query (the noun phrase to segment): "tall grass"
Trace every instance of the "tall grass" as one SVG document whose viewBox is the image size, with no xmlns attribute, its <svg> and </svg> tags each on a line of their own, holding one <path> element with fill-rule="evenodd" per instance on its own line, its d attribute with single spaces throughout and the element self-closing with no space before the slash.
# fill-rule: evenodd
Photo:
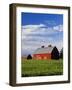
<svg viewBox="0 0 72 90">
<path fill-rule="evenodd" d="M 31 76 L 44 76 L 57 75 L 62 75 L 63 73 L 63 60 L 22 60 L 21 70 L 22 72 L 22 77 Z"/>
</svg>

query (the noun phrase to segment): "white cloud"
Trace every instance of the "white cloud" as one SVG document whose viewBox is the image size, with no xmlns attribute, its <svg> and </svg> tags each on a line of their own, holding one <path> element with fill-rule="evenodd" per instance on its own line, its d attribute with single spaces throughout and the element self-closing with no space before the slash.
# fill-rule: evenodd
<svg viewBox="0 0 72 90">
<path fill-rule="evenodd" d="M 60 50 L 62 46 L 62 41 L 55 40 L 55 36 L 57 39 L 56 35 L 58 35 L 58 39 L 60 34 L 59 33 L 63 31 L 63 26 L 61 25 L 56 26 L 52 27 L 47 27 L 47 26 L 43 24 L 38 24 L 40 25 L 26 25 L 22 26 L 22 33 L 21 37 L 22 41 L 21 39 L 22 43 L 22 52 L 24 49 L 24 53 L 26 48 L 26 50 L 29 49 L 27 50 L 32 51 L 42 46 L 42 45 L 47 46 L 50 44 L 51 44 L 58 47 Z"/>
<path fill-rule="evenodd" d="M 30 36 L 30 35 L 32 36 L 33 35 L 33 36 L 36 36 L 39 37 L 39 36 L 41 37 L 43 35 L 44 36 L 44 35 L 47 36 L 47 35 L 52 35 L 57 33 L 59 33 L 57 32 L 57 27 L 54 27 L 54 28 L 53 27 L 47 27 L 47 26 L 45 26 L 44 24 L 39 24 L 39 25 L 25 25 L 25 26 L 22 26 L 22 39 L 26 38 L 27 37 L 28 38 L 28 36 Z M 55 29 L 55 30 L 54 30 Z M 37 35 L 38 35 L 38 36 Z M 32 37 L 33 38 L 33 37 Z"/>
<path fill-rule="evenodd" d="M 30 32 L 42 27 L 46 27 L 45 26 L 44 24 L 41 24 L 37 25 L 26 25 L 22 26 L 22 30 L 26 31 L 24 32 L 26 33 Z"/>
<path fill-rule="evenodd" d="M 46 26 L 43 24 L 39 24 L 37 25 L 27 25 L 21 27 L 23 28 L 36 28 Z"/>
<path fill-rule="evenodd" d="M 45 25 L 44 24 L 41 24 L 37 25 L 26 25 L 22 26 L 22 38 L 27 38 L 25 37 L 29 34 L 34 34 L 39 33 L 39 31 L 41 27 L 45 27 Z"/>
<path fill-rule="evenodd" d="M 59 26 L 54 26 L 53 29 L 61 32 L 62 30 L 63 32 L 63 25 L 57 25 Z"/>
</svg>

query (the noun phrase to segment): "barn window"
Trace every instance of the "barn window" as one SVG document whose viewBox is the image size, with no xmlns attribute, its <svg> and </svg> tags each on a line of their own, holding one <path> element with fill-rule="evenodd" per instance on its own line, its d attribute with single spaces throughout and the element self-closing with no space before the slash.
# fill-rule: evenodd
<svg viewBox="0 0 72 90">
<path fill-rule="evenodd" d="M 38 59 L 42 59 L 41 58 L 39 55 L 35 57 Z"/>
<path fill-rule="evenodd" d="M 47 59 L 47 57 L 44 57 L 44 59 Z"/>
<path fill-rule="evenodd" d="M 41 59 L 40 55 L 38 58 L 39 59 Z"/>
</svg>

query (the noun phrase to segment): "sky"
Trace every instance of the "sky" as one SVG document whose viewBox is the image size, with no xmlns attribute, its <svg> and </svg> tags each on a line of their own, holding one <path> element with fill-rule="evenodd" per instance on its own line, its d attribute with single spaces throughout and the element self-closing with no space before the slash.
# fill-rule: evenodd
<svg viewBox="0 0 72 90">
<path fill-rule="evenodd" d="M 63 46 L 63 15 L 61 14 L 51 14 L 35 13 L 26 13 L 22 12 L 21 15 L 21 31 L 22 29 L 21 34 L 21 51 L 22 55 L 33 54 L 34 51 L 38 48 L 39 48 L 44 45 L 46 48 L 50 43 L 52 46 L 56 46 L 58 48 L 59 52 Z"/>
</svg>

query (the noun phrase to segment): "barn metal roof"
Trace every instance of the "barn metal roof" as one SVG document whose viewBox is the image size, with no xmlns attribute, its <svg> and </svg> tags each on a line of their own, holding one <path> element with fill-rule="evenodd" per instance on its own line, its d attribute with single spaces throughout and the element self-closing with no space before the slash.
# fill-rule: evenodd
<svg viewBox="0 0 72 90">
<path fill-rule="evenodd" d="M 54 47 L 50 46 L 52 47 L 49 47 L 39 48 L 33 53 L 36 54 L 42 54 L 47 53 L 51 53 Z"/>
</svg>

